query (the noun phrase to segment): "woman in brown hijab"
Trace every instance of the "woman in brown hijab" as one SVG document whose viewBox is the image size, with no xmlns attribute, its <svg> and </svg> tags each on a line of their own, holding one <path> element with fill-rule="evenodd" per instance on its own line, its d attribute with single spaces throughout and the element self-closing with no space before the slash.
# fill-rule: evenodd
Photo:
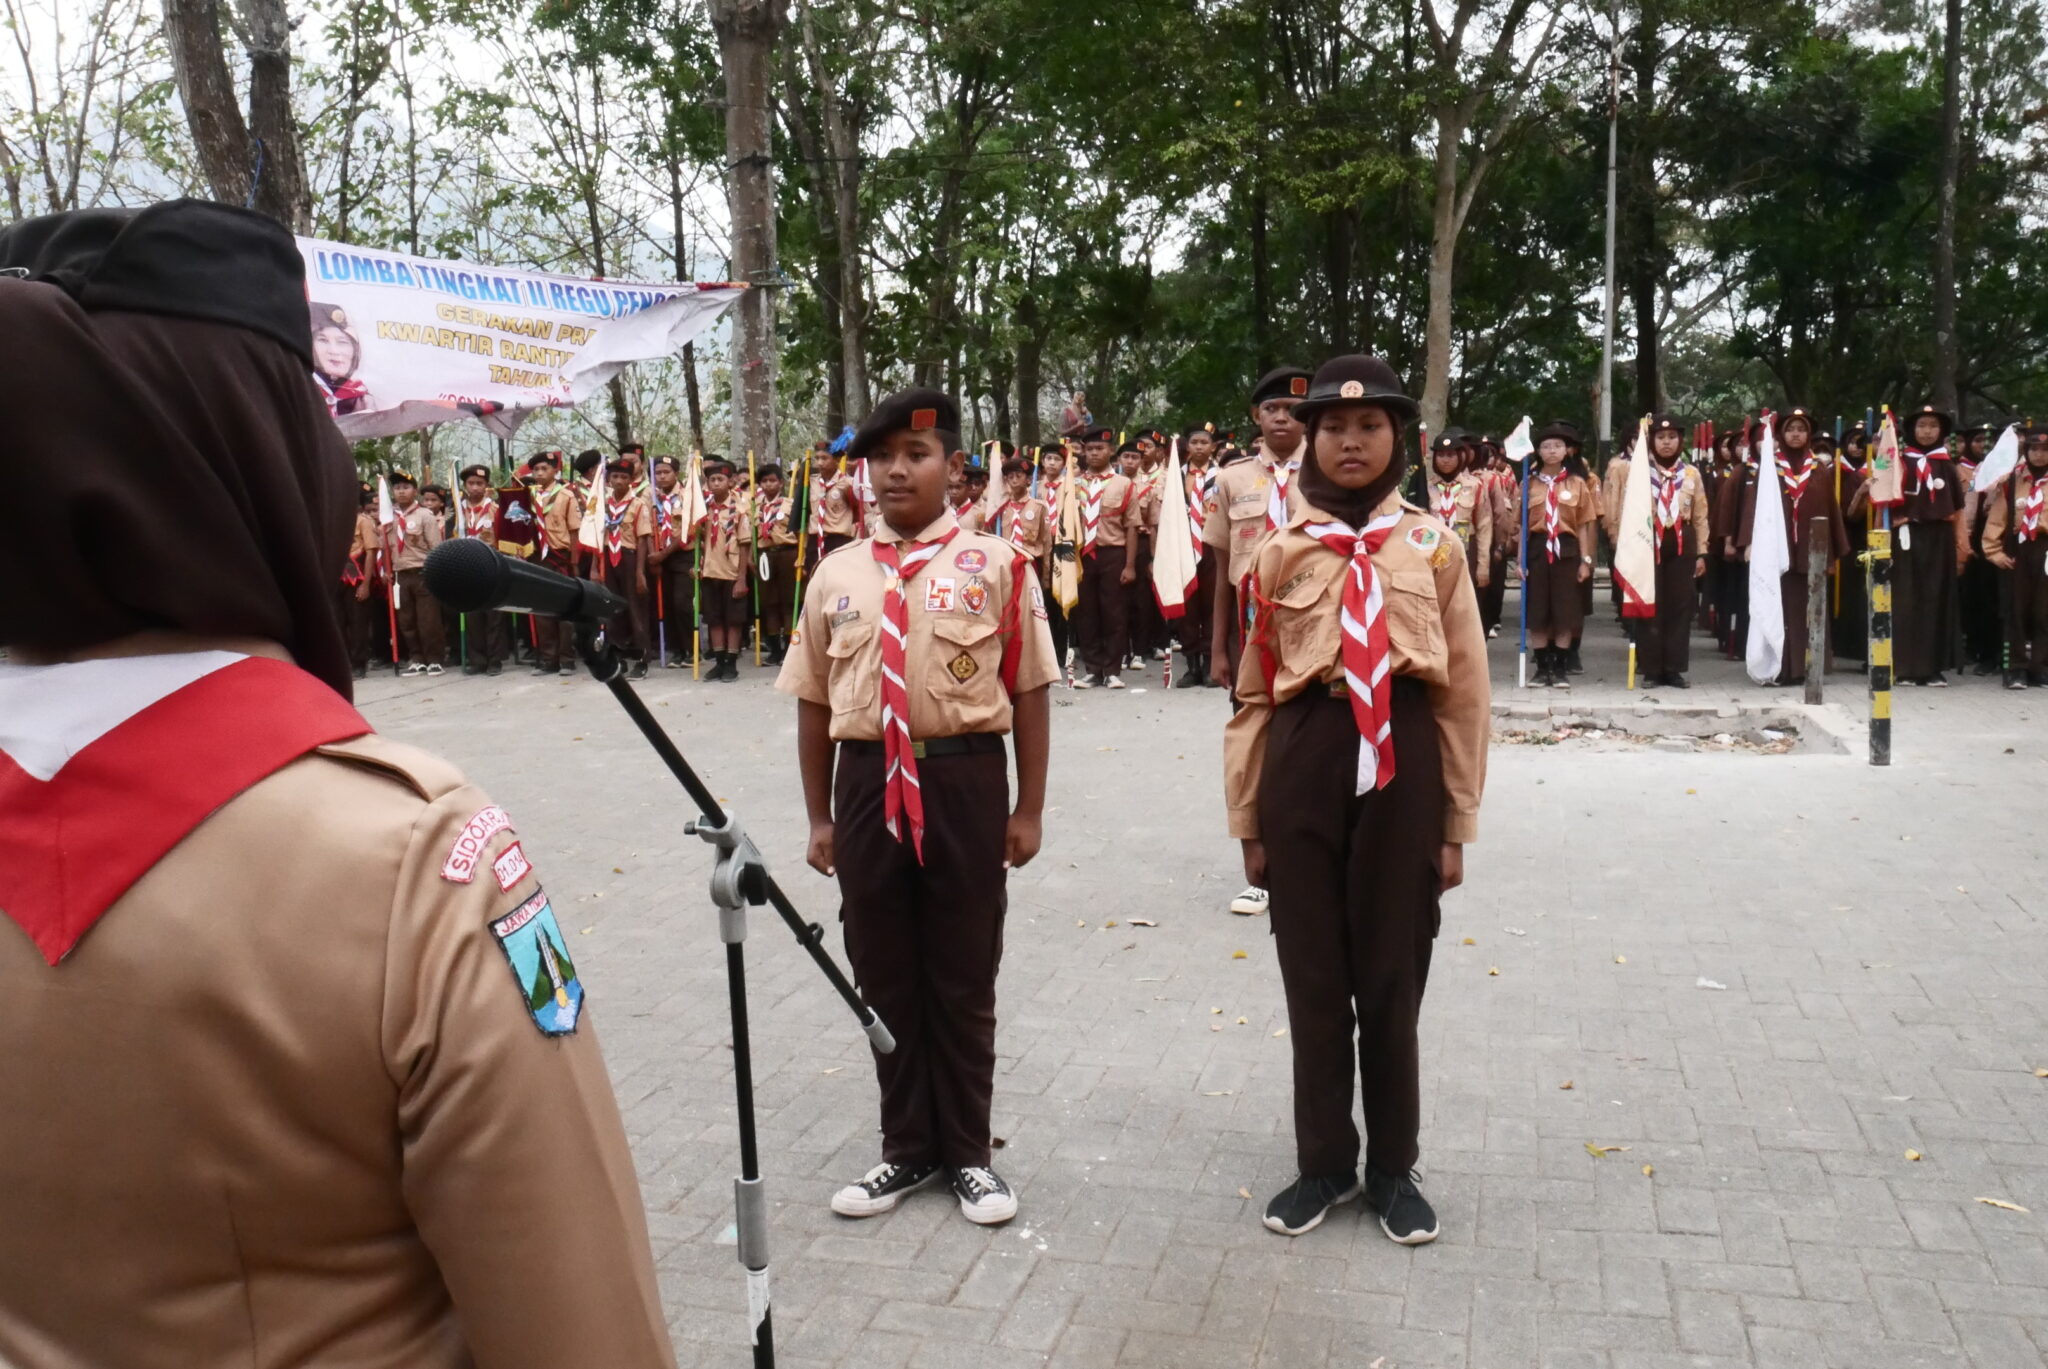
<svg viewBox="0 0 2048 1369">
<path fill-rule="evenodd" d="M 314 383 L 302 265 L 291 236 L 259 215 L 176 201 L 136 213 L 88 210 L 0 229 L 0 467 L 18 512 L 0 561 L 0 929 L 0 1112 L 10 1119 L 0 1154 L 0 1362 L 22 1369 L 80 1365 L 425 1366 L 672 1365 L 635 1177 L 574 962 L 509 817 L 442 760 L 378 738 L 349 703 L 350 670 L 333 605 L 357 497 L 353 466 Z"/>
</svg>

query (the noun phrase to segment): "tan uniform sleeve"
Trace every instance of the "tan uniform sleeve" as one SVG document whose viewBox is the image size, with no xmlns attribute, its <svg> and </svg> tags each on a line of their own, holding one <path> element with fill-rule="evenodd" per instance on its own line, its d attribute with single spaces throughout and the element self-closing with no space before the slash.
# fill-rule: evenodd
<svg viewBox="0 0 2048 1369">
<path fill-rule="evenodd" d="M 1693 496 L 1691 502 L 1691 523 L 1695 555 L 1703 556 L 1711 554 L 1711 531 L 1709 519 L 1709 508 L 1703 480 L 1696 468 L 1690 474 Z"/>
<path fill-rule="evenodd" d="M 820 576 L 807 587 L 796 633 L 792 634 L 775 686 L 778 691 L 804 701 L 830 707 L 828 646 L 829 635 L 825 607 L 828 597 L 824 577 Z"/>
<path fill-rule="evenodd" d="M 2011 502 L 2008 482 L 2002 482 L 1985 493 L 1989 498 L 1982 538 L 1982 544 L 1987 553 L 2005 554 L 2006 549 L 2004 544 L 2009 522 L 2008 509 Z M 2017 472 L 2007 480 L 2017 480 Z"/>
<path fill-rule="evenodd" d="M 1260 652 L 1248 640 L 1240 659 L 1235 693 L 1240 706 L 1224 728 L 1224 783 L 1229 835 L 1239 839 L 1259 839 L 1262 834 L 1257 800 L 1273 709 Z M 1267 583 L 1271 577 L 1266 567 L 1275 544 L 1270 539 L 1255 559 L 1250 573 L 1255 587 Z"/>
<path fill-rule="evenodd" d="M 1474 491 L 1473 512 L 1475 563 L 1482 574 L 1490 574 L 1490 556 L 1494 534 L 1493 498 L 1491 490 L 1482 482 Z"/>
<path fill-rule="evenodd" d="M 1631 461 L 1627 458 L 1619 458 L 1611 462 L 1605 474 L 1599 505 L 1602 526 L 1610 542 L 1617 541 L 1619 520 Z"/>
<path fill-rule="evenodd" d="M 1228 502 L 1224 487 L 1225 473 L 1220 473 L 1205 503 L 1200 537 L 1204 544 L 1227 556 L 1230 548 L 1230 530 L 1227 510 Z"/>
<path fill-rule="evenodd" d="M 489 802 L 475 787 L 463 785 L 422 812 L 399 872 L 387 940 L 383 1037 L 388 1067 L 397 1088 L 404 1199 L 446 1282 L 478 1369 L 504 1369 L 546 1363 L 660 1367 L 674 1365 L 655 1280 L 643 1206 L 624 1130 L 589 1012 L 605 993 L 565 966 L 588 994 L 572 1034 L 544 1035 L 492 923 L 543 893 L 538 875 L 529 871 L 504 892 L 486 862 L 467 884 L 445 880 L 439 871 L 466 822 Z M 511 846 L 502 835 L 485 846 L 485 862 Z"/>
<path fill-rule="evenodd" d="M 1003 660 L 1003 678 L 1011 698 L 1051 685 L 1062 677 L 1055 655 L 1043 590 L 1028 556 L 1016 554 L 1011 569 L 1014 609 L 1009 611 Z"/>
<path fill-rule="evenodd" d="M 1434 572 L 1447 654 L 1445 684 L 1429 686 L 1441 753 L 1444 793 L 1443 840 L 1463 845 L 1477 839 L 1479 809 L 1484 786 L 1491 725 L 1491 703 L 1485 632 L 1480 618 L 1477 596 L 1461 549 Z"/>
</svg>

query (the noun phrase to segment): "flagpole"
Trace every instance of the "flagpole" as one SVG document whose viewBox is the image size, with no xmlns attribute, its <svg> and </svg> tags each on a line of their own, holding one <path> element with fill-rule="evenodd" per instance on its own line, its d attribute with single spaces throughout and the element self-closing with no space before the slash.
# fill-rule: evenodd
<svg viewBox="0 0 2048 1369">
<path fill-rule="evenodd" d="M 1520 626 L 1520 641 L 1518 655 L 1518 677 L 1517 688 L 1527 688 L 1529 593 L 1527 583 L 1529 528 L 1530 488 L 1535 453 L 1533 448 L 1524 459 L 1521 486 L 1521 510 L 1518 540 L 1518 563 Z"/>
<path fill-rule="evenodd" d="M 798 554 L 793 592 L 793 604 L 785 630 L 794 633 L 801 618 L 805 563 L 804 551 L 812 520 L 811 473 L 811 454 L 807 449 L 802 462 L 801 502 L 796 505 Z"/>
<path fill-rule="evenodd" d="M 751 584 L 752 620 L 754 663 L 757 668 L 762 664 L 760 606 L 760 580 L 757 565 L 749 567 Z M 756 473 L 756 456 L 753 448 L 748 450 L 749 480 L 749 498 L 754 506 L 757 556 L 759 544 L 759 532 L 758 521 L 760 505 Z"/>
</svg>

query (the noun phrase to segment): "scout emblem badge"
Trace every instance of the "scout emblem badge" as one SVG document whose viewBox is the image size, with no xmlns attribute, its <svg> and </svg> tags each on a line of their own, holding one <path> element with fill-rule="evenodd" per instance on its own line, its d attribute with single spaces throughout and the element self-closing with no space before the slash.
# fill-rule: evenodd
<svg viewBox="0 0 2048 1369">
<path fill-rule="evenodd" d="M 506 958 L 516 984 L 537 1027 L 546 1035 L 556 1036 L 574 1033 L 585 996 L 577 971 L 567 952 L 565 939 L 544 890 L 538 891 L 512 911 L 491 921 L 489 927 Z"/>
</svg>

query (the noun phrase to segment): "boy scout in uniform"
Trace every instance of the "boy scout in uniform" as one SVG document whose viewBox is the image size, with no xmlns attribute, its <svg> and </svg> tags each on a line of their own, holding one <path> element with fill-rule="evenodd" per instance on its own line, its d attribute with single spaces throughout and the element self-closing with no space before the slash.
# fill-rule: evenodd
<svg viewBox="0 0 2048 1369">
<path fill-rule="evenodd" d="M 1249 882 L 1267 888 L 1288 1009 L 1299 1177 L 1268 1203 L 1264 1225 L 1290 1237 L 1318 1226 L 1330 1208 L 1363 1194 L 1389 1238 L 1411 1246 L 1437 1238 L 1438 1220 L 1414 1181 L 1421 1115 L 1417 1019 L 1440 917 L 1439 896 L 1462 882 L 1464 845 L 1475 840 L 1491 719 L 1485 641 L 1463 548 L 1447 527 L 1398 497 L 1407 453 L 1401 429 L 1417 412 L 1388 365 L 1375 357 L 1343 356 L 1322 365 L 1297 410 L 1307 421 L 1309 453 L 1301 469 L 1302 508 L 1256 553 L 1245 591 L 1254 608 L 1236 689 L 1242 706 L 1226 727 L 1224 774 L 1231 835 L 1241 839 Z M 1359 1133 L 1351 1117 L 1357 1081 L 1367 1130 L 1361 1187 Z"/>
<path fill-rule="evenodd" d="M 655 459 L 651 468 L 650 509 L 655 531 L 654 544 L 650 552 L 650 577 L 655 586 L 656 642 L 666 651 L 665 668 L 685 668 L 690 662 L 692 637 L 695 631 L 693 562 L 695 554 L 683 525 L 687 516 L 686 491 L 680 481 L 678 458 L 664 454 Z"/>
<path fill-rule="evenodd" d="M 1790 560 L 1780 582 L 1783 623 L 1783 653 L 1777 684 L 1788 685 L 1804 681 L 1807 634 L 1809 524 L 1816 518 L 1825 520 L 1827 531 L 1827 564 L 1832 568 L 1850 549 L 1841 507 L 1836 502 L 1832 469 L 1815 458 L 1812 448 L 1814 423 L 1806 410 L 1795 407 L 1776 417 L 1780 448 L 1777 458 L 1778 487 Z M 1747 553 L 1752 543 L 1760 483 L 1754 470 L 1745 478 L 1736 542 Z M 1824 660 L 1814 666 L 1824 671 Z"/>
<path fill-rule="evenodd" d="M 1002 946 L 1005 870 L 1026 864 L 1039 849 L 1047 756 L 1048 686 L 1057 676 L 1039 585 L 1028 557 L 1002 538 L 961 530 L 945 502 L 946 475 L 960 466 L 957 410 L 943 393 L 916 388 L 878 405 L 855 436 L 853 454 L 867 457 L 882 520 L 875 538 L 826 557 L 805 596 L 801 623 L 776 687 L 798 699 L 798 754 L 811 827 L 808 863 L 839 880 L 846 949 L 864 996 L 898 1037 L 895 1052 L 876 1056 L 883 1139 L 882 1162 L 831 1200 L 836 1213 L 858 1218 L 892 1210 L 905 1194 L 945 1174 L 965 1216 L 980 1225 L 1008 1221 L 1018 1209 L 1015 1195 L 990 1166 L 990 1110 L 995 1060 L 995 979 Z M 1015 729 L 1018 779 L 1014 809 L 1009 805 L 1002 735 Z"/>
<path fill-rule="evenodd" d="M 628 602 L 628 613 L 624 631 L 615 619 L 606 629 L 622 655 L 631 661 L 630 678 L 644 678 L 648 667 L 647 657 L 653 642 L 650 627 L 651 594 L 647 573 L 647 558 L 653 547 L 654 531 L 650 502 L 632 493 L 633 470 L 627 461 L 613 460 L 604 472 L 607 486 L 602 507 L 602 544 L 597 554 L 599 573 L 595 578 Z"/>
<path fill-rule="evenodd" d="M 1046 502 L 1030 494 L 1031 463 L 1025 458 L 1013 456 L 1005 460 L 1002 470 L 1005 498 L 996 508 L 988 531 L 1017 547 L 1036 568 L 1051 551 L 1053 538 L 1052 516 Z"/>
<path fill-rule="evenodd" d="M 394 472 L 388 482 L 396 514 L 391 534 L 394 546 L 393 568 L 397 601 L 396 618 L 407 662 L 402 675 L 441 675 L 445 669 L 446 641 L 439 604 L 425 589 L 422 572 L 427 555 L 444 539 L 445 527 L 442 517 L 420 500 L 417 482 L 408 472 Z"/>
<path fill-rule="evenodd" d="M 253 213 L 185 200 L 144 210 L 60 215 L 1 231 L 0 270 L 0 401 L 9 449 L 66 453 L 21 473 L 40 517 L 0 547 L 0 579 L 35 578 L 36 595 L 0 596 L 0 711 L 17 756 L 46 758 L 0 801 L 0 993 L 10 1005 L 1 1060 L 0 1362 L 16 1368 L 351 1365 L 355 1369 L 503 1369 L 535 1363 L 665 1369 L 673 1365 L 633 1165 L 569 944 L 511 819 L 445 761 L 376 736 L 347 700 L 353 681 L 330 598 L 356 502 L 353 462 L 308 374 L 303 266 L 289 233 Z M 92 308 L 102 247 L 120 287 L 106 313 Z M 73 530 L 89 519 L 119 555 L 84 554 Z M 52 394 L 92 395 L 92 404 L 46 403 Z"/>
<path fill-rule="evenodd" d="M 1685 434 L 1675 417 L 1656 415 L 1650 429 L 1653 528 L 1656 542 L 1655 615 L 1650 621 L 1635 619 L 1639 677 L 1645 687 L 1688 688 L 1690 634 L 1694 625 L 1697 589 L 1706 573 L 1711 542 L 1707 496 L 1701 473 L 1683 457 Z M 1633 461 L 1623 454 L 1610 462 L 1604 523 L 1610 542 L 1618 544 L 1621 511 Z"/>
<path fill-rule="evenodd" d="M 830 458 L 820 454 L 812 478 L 812 504 L 815 528 L 820 538 L 820 555 L 828 554 L 862 535 L 853 474 L 846 459 L 842 456 L 833 467 L 826 464 Z"/>
<path fill-rule="evenodd" d="M 462 635 L 466 642 L 465 674 L 499 676 L 510 650 L 510 632 L 507 615 L 494 609 L 460 615 Z M 460 471 L 461 497 L 457 506 L 456 536 L 482 540 L 496 548 L 499 505 L 492 495 L 489 468 L 476 463 Z"/>
<path fill-rule="evenodd" d="M 783 477 L 780 465 L 768 464 L 758 470 L 760 488 L 756 496 L 753 522 L 756 557 L 766 559 L 767 575 L 759 583 L 759 625 L 769 647 L 768 664 L 780 665 L 786 659 L 788 630 L 795 607 L 795 587 L 800 535 L 793 523 L 793 500 L 783 492 Z"/>
<path fill-rule="evenodd" d="M 2001 572 L 2001 612 L 2004 637 L 2004 686 L 2009 689 L 2048 686 L 2048 515 L 2048 438 L 2048 427 L 2030 422 L 2021 430 L 2024 458 L 2002 484 L 1982 493 L 1986 516 L 1982 542 L 1987 560 Z"/>
<path fill-rule="evenodd" d="M 336 605 L 348 649 L 354 679 L 366 678 L 369 660 L 369 620 L 368 603 L 378 576 L 378 530 L 373 512 L 374 490 L 367 482 L 359 488 L 358 503 L 347 559 L 337 589 Z"/>
<path fill-rule="evenodd" d="M 1075 491 L 1081 517 L 1081 576 L 1074 616 L 1083 674 L 1074 681 L 1076 689 L 1104 685 L 1116 691 L 1125 688 L 1120 673 L 1129 649 L 1129 588 L 1137 579 L 1130 555 L 1137 536 L 1139 511 L 1136 485 L 1113 466 L 1114 431 L 1104 426 L 1089 431 L 1084 448 L 1088 468 Z"/>
<path fill-rule="evenodd" d="M 732 489 L 733 468 L 722 460 L 705 466 L 706 510 L 696 540 L 696 564 L 700 578 L 698 608 L 707 631 L 708 647 L 714 662 L 709 681 L 731 682 L 738 679 L 737 661 L 750 618 L 750 545 L 754 536 L 744 498 Z"/>
<path fill-rule="evenodd" d="M 580 552 L 577 541 L 584 510 L 583 500 L 571 486 L 559 480 L 560 452 L 548 451 L 534 456 L 528 463 L 532 476 L 531 489 L 536 521 L 535 558 L 543 567 L 567 575 L 577 575 Z M 567 620 L 536 615 L 537 661 L 533 674 L 572 676 L 576 673 L 575 627 Z"/>
</svg>

